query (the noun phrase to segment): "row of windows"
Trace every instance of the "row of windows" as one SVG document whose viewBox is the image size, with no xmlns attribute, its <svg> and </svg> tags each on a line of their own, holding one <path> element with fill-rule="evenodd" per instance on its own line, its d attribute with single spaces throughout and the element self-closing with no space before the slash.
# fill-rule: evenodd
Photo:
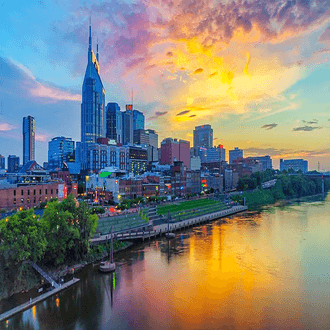
<svg viewBox="0 0 330 330">
<path fill-rule="evenodd" d="M 27 198 L 26 201 L 28 204 L 32 202 L 32 200 L 29 199 L 31 198 Z M 19 201 L 14 198 L 14 201 L 13 202 L 15 206 Z M 24 202 L 24 198 L 21 198 L 20 202 L 23 206 Z M 33 201 L 34 205 L 37 201 L 36 197 L 33 198 Z M 44 199 L 44 200 L 46 203 L 48 199 L 47 195 Z M 40 204 L 42 202 L 42 198 L 40 196 L 39 201 Z"/>
<path fill-rule="evenodd" d="M 36 195 L 37 190 L 35 188 L 33 191 L 33 195 Z M 21 192 L 21 196 L 25 195 L 24 194 L 24 190 L 22 188 Z M 50 189 L 50 194 L 53 194 L 54 192 L 54 190 L 52 189 Z M 39 195 L 43 194 L 42 193 L 42 189 L 39 189 Z M 46 187 L 45 192 L 45 194 L 48 194 L 48 190 Z M 27 190 L 27 195 L 30 195 L 30 190 Z M 14 191 L 14 195 L 15 197 L 17 193 L 15 189 Z M 56 189 L 56 194 L 58 194 L 58 189 Z M 32 194 L 32 189 L 31 191 L 31 196 Z"/>
</svg>

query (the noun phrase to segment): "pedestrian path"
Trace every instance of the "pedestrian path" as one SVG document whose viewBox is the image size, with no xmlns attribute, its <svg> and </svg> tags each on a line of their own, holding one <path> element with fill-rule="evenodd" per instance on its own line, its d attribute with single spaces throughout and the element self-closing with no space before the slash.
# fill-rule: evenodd
<svg viewBox="0 0 330 330">
<path fill-rule="evenodd" d="M 31 308 L 38 303 L 59 292 L 71 286 L 81 280 L 77 278 L 73 278 L 73 279 L 61 285 L 59 283 L 58 288 L 56 288 L 51 291 L 49 291 L 37 297 L 32 299 L 32 298 L 27 302 L 16 307 L 8 311 L 1 314 L 0 315 L 0 322 L 6 321 L 7 320 L 16 314 Z"/>
</svg>

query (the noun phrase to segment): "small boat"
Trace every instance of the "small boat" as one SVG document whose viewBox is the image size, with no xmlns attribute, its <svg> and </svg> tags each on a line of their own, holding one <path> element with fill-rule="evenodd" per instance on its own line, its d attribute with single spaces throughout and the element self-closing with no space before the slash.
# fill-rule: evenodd
<svg viewBox="0 0 330 330">
<path fill-rule="evenodd" d="M 110 272 L 114 271 L 116 267 L 114 262 L 111 263 L 110 261 L 104 261 L 106 262 L 101 262 L 99 269 L 100 271 L 105 272 Z"/>
<path fill-rule="evenodd" d="M 114 271 L 116 267 L 113 258 L 113 226 L 111 226 L 111 233 L 110 253 L 110 257 L 109 261 L 105 261 L 100 263 L 100 265 L 99 270 L 102 272 L 110 272 Z"/>
</svg>

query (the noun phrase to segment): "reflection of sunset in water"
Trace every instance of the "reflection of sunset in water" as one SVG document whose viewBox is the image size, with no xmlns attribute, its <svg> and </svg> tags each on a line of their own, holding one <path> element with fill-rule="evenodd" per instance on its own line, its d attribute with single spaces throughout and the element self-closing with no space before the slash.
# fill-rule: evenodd
<svg viewBox="0 0 330 330">
<path fill-rule="evenodd" d="M 9 319 L 9 327 L 23 328 L 32 324 L 35 329 L 60 327 L 74 329 L 221 329 L 225 328 L 236 329 L 328 329 L 330 314 L 329 310 L 330 280 L 329 274 L 330 264 L 328 253 L 330 230 L 329 224 L 330 202 L 294 205 L 283 207 L 269 207 L 260 213 L 248 212 L 233 216 L 225 225 L 218 221 L 176 233 L 176 238 L 168 241 L 164 237 L 135 245 L 131 250 L 117 254 L 115 258 L 117 268 L 113 276 L 102 274 L 91 267 L 79 275 L 83 279 L 77 285 L 64 291 L 30 310 Z"/>
</svg>

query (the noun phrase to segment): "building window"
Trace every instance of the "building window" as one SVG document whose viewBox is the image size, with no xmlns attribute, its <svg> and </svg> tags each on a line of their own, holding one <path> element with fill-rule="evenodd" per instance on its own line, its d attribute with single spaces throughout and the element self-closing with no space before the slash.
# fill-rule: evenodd
<svg viewBox="0 0 330 330">
<path fill-rule="evenodd" d="M 24 191 L 22 189 L 21 191 L 21 195 L 23 196 L 24 195 Z"/>
<path fill-rule="evenodd" d="M 30 190 L 28 190 L 28 195 L 30 195 Z"/>
<path fill-rule="evenodd" d="M 45 189 L 45 193 L 47 196 L 47 189 Z"/>
<path fill-rule="evenodd" d="M 56 194 L 58 194 L 58 189 L 56 189 Z"/>
<path fill-rule="evenodd" d="M 34 197 L 34 205 L 36 202 L 36 197 Z"/>
<path fill-rule="evenodd" d="M 28 198 L 27 201 L 28 205 L 30 202 L 30 198 Z"/>
<path fill-rule="evenodd" d="M 24 202 L 24 198 L 21 198 L 21 204 L 25 203 Z"/>
<path fill-rule="evenodd" d="M 42 190 L 40 188 L 39 192 L 40 196 L 42 194 Z"/>
<path fill-rule="evenodd" d="M 13 200 L 14 205 L 16 205 L 16 198 L 14 198 L 14 202 Z"/>
<path fill-rule="evenodd" d="M 36 190 L 34 188 L 34 195 L 36 195 Z"/>
<path fill-rule="evenodd" d="M 46 203 L 48 199 L 46 195 L 45 200 Z"/>
<path fill-rule="evenodd" d="M 16 196 L 16 190 L 14 190 L 14 196 Z"/>
<path fill-rule="evenodd" d="M 53 194 L 53 189 L 51 189 L 51 194 Z"/>
</svg>

